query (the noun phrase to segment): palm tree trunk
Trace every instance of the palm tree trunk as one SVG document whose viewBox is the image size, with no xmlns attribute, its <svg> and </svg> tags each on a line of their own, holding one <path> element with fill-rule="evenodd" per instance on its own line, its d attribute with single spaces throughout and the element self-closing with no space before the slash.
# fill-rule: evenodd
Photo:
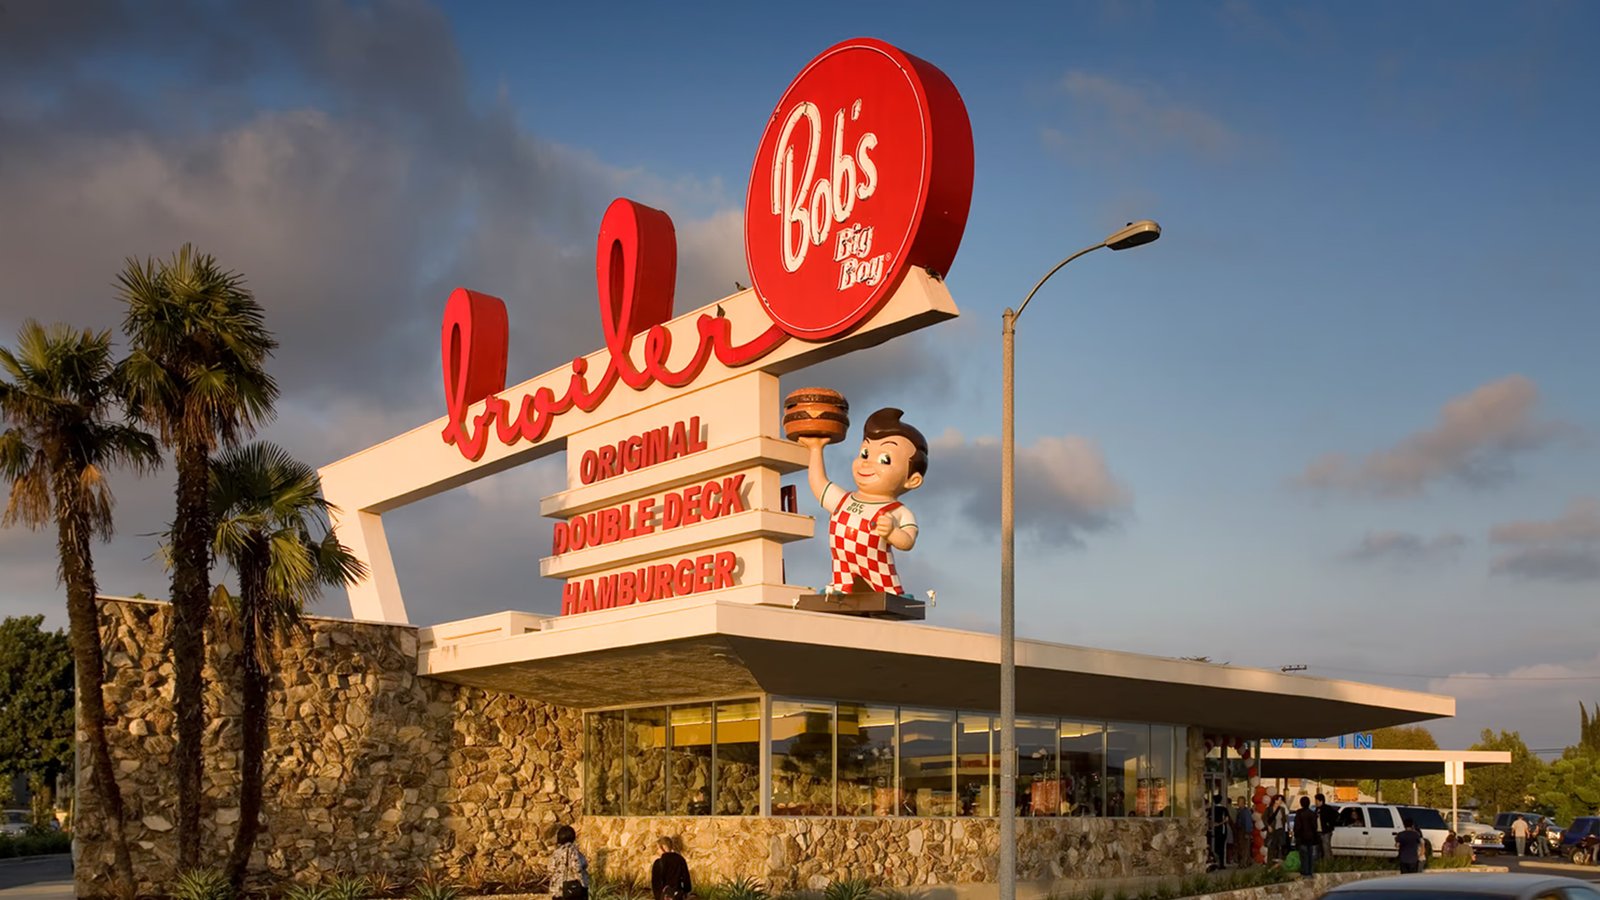
<svg viewBox="0 0 1600 900">
<path fill-rule="evenodd" d="M 236 892 L 241 890 L 258 831 L 264 784 L 263 765 L 267 726 L 267 699 L 269 680 L 261 661 L 267 637 L 258 626 L 258 620 L 264 613 L 266 571 L 264 563 L 241 566 L 239 616 L 241 627 L 241 647 L 239 655 L 243 668 L 241 781 L 239 823 L 228 865 L 228 877 Z"/>
<path fill-rule="evenodd" d="M 136 889 L 124 825 L 125 808 L 116 780 L 105 727 L 104 679 L 104 656 L 100 633 L 89 529 L 73 511 L 63 511 L 58 516 L 58 545 L 63 579 L 66 583 L 70 641 L 75 663 L 77 721 L 85 733 L 90 753 L 90 790 L 99 800 L 113 850 L 117 892 L 131 897 Z M 58 498 L 72 495 L 58 491 Z"/>
<path fill-rule="evenodd" d="M 205 632 L 209 614 L 209 556 L 208 453 L 201 443 L 191 440 L 180 445 L 177 454 L 177 506 L 173 530 L 172 624 L 170 642 L 175 672 L 175 707 L 178 738 L 174 756 L 178 794 L 176 839 L 179 871 L 194 869 L 198 864 L 201 839 L 199 826 L 202 785 L 201 745 L 204 723 L 203 667 L 205 663 Z"/>
</svg>

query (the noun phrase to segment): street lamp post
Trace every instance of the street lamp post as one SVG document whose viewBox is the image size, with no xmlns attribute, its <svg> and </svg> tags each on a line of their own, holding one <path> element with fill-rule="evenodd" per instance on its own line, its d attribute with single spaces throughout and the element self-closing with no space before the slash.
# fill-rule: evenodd
<svg viewBox="0 0 1600 900">
<path fill-rule="evenodd" d="M 1058 263 L 1036 284 L 1016 310 L 1008 308 L 1002 313 L 1003 355 L 1001 526 L 1001 600 L 1000 623 L 1001 655 L 1001 746 L 999 900 L 1015 900 L 1016 878 L 1016 837 L 1015 634 L 1014 603 L 1015 593 L 1015 499 L 1014 344 L 1016 321 L 1042 285 L 1070 262 L 1101 247 L 1121 250 L 1149 243 L 1161 237 L 1160 225 L 1148 219 L 1129 224 L 1099 243 L 1079 251 Z"/>
</svg>

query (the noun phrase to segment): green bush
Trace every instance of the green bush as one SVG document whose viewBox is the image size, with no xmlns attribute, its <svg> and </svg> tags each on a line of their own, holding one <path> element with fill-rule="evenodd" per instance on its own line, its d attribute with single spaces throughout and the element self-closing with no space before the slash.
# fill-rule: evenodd
<svg viewBox="0 0 1600 900">
<path fill-rule="evenodd" d="M 327 900 L 368 900 L 372 895 L 371 887 L 367 879 L 360 876 L 343 875 L 336 877 L 327 887 Z"/>
<path fill-rule="evenodd" d="M 872 882 L 864 878 L 853 878 L 831 881 L 823 891 L 823 900 L 869 900 L 873 897 L 874 889 Z"/>
<path fill-rule="evenodd" d="M 741 877 L 729 882 L 719 883 L 700 893 L 705 900 L 768 900 L 769 896 L 767 889 L 760 881 L 747 877 Z"/>
<path fill-rule="evenodd" d="M 456 900 L 461 894 L 461 889 L 438 872 L 430 870 L 414 884 L 410 894 L 411 900 Z"/>
<path fill-rule="evenodd" d="M 282 900 L 329 900 L 329 888 L 317 885 L 295 883 L 288 886 L 281 895 Z"/>
<path fill-rule="evenodd" d="M 235 895 L 232 886 L 224 873 L 214 869 L 193 869 L 182 874 L 169 892 L 173 900 L 234 900 Z"/>
<path fill-rule="evenodd" d="M 71 844 L 70 835 L 56 830 L 35 827 L 20 835 L 0 835 L 0 858 L 8 858 L 63 853 L 70 852 Z"/>
</svg>

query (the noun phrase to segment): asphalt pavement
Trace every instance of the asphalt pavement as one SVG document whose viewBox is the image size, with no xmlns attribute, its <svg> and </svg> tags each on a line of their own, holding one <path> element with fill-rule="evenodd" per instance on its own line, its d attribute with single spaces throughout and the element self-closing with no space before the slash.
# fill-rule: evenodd
<svg viewBox="0 0 1600 900">
<path fill-rule="evenodd" d="M 70 858 L 67 853 L 48 856 L 0 860 L 0 900 L 72 900 L 74 893 Z"/>
<path fill-rule="evenodd" d="M 1592 865 L 1577 866 L 1570 863 L 1534 857 L 1517 857 L 1513 854 L 1504 854 L 1494 855 L 1480 854 L 1479 861 L 1489 865 L 1504 865 L 1512 872 L 1569 877 L 1600 884 L 1600 866 Z"/>
</svg>

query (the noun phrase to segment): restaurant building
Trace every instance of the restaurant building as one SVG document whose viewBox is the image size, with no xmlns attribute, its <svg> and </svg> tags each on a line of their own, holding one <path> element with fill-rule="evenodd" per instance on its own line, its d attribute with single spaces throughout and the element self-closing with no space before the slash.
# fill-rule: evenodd
<svg viewBox="0 0 1600 900">
<path fill-rule="evenodd" d="M 775 108 L 754 162 L 744 224 L 752 287 L 673 317 L 674 235 L 666 213 L 618 199 L 601 220 L 596 259 L 602 349 L 507 388 L 508 307 L 496 297 L 459 288 L 446 301 L 440 344 L 445 416 L 321 469 L 338 536 L 370 569 L 350 593 L 351 619 L 318 619 L 281 648 L 273 693 L 264 825 L 253 869 L 261 880 L 325 878 L 338 871 L 408 878 L 435 869 L 475 886 L 546 856 L 555 824 L 573 823 L 596 871 L 624 878 L 647 873 L 658 835 L 677 837 L 702 881 L 752 877 L 777 890 L 821 888 L 834 878 L 865 877 L 889 886 L 994 882 L 998 855 L 999 638 L 930 624 L 913 594 L 857 581 L 820 596 L 788 582 L 783 546 L 825 532 L 834 545 L 851 493 L 819 524 L 781 480 L 808 467 L 807 424 L 787 416 L 778 377 L 958 315 L 945 281 L 965 224 L 972 183 L 973 141 L 960 95 L 939 69 L 882 42 L 862 38 L 830 48 L 804 68 Z M 1035 882 L 1192 873 L 1204 869 L 1207 797 L 1253 771 L 1260 738 L 1358 731 L 1454 714 L 1450 697 L 1024 638 L 1017 646 L 1018 877 Z M 556 452 L 566 454 L 568 486 L 541 500 L 539 513 L 556 520 L 540 574 L 563 582 L 561 615 L 509 612 L 419 627 L 410 622 L 382 524 L 386 512 Z M 160 647 L 165 605 L 108 598 L 103 602 L 114 744 L 138 866 L 153 885 L 172 874 L 171 681 Z M 233 646 L 212 641 L 205 755 L 205 856 L 219 859 L 237 824 L 238 709 Z M 94 797 L 80 811 L 80 892 L 94 896 L 111 858 Z M 473 537 L 469 520 L 439 543 Z"/>
</svg>

